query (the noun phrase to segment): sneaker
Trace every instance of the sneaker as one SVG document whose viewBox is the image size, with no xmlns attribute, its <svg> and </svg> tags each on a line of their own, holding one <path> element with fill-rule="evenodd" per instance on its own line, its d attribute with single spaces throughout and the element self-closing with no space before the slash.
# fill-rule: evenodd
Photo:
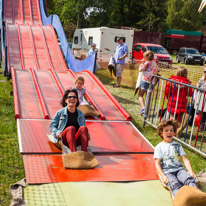
<svg viewBox="0 0 206 206">
<path fill-rule="evenodd" d="M 144 113 L 144 109 L 143 107 L 139 113 L 141 115 L 145 114 Z"/>
</svg>

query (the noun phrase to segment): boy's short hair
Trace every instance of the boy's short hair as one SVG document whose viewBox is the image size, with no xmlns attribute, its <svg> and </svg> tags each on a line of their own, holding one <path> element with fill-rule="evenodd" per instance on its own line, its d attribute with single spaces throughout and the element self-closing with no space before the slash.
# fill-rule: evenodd
<svg viewBox="0 0 206 206">
<path fill-rule="evenodd" d="M 145 53 L 144 51 L 144 55 L 143 53 L 144 57 L 147 57 L 149 61 L 152 61 L 154 58 L 154 53 L 151 51 L 146 51 Z"/>
<path fill-rule="evenodd" d="M 167 120 L 166 120 L 160 123 L 157 128 L 157 132 L 160 137 L 163 138 L 162 136 L 163 130 L 163 128 L 169 125 L 172 125 L 173 126 L 174 134 L 176 132 L 178 127 L 178 124 L 175 120 L 169 119 Z"/>
<path fill-rule="evenodd" d="M 84 77 L 80 76 L 75 79 L 75 84 L 76 84 L 78 80 L 85 82 L 84 81 Z"/>
</svg>

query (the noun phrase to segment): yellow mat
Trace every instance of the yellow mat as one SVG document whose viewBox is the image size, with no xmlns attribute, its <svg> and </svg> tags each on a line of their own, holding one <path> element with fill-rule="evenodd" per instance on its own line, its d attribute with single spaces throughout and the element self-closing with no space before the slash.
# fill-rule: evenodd
<svg viewBox="0 0 206 206">
<path fill-rule="evenodd" d="M 24 195 L 26 202 L 27 206 L 138 206 L 172 206 L 169 192 L 165 189 L 162 186 L 158 180 L 152 181 L 130 182 L 129 183 L 105 182 L 78 182 L 60 183 L 37 185 L 28 185 L 24 190 Z"/>
</svg>

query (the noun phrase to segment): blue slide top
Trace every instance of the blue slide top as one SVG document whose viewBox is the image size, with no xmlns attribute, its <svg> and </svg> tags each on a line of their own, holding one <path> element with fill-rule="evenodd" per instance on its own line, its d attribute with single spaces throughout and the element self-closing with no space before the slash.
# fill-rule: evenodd
<svg viewBox="0 0 206 206">
<path fill-rule="evenodd" d="M 68 42 L 64 31 L 60 20 L 58 16 L 54 14 L 47 17 L 44 8 L 44 4 L 43 0 L 39 0 L 40 4 L 40 9 L 42 21 L 43 25 L 52 25 L 53 27 L 56 31 L 61 45 L 61 49 L 68 65 L 71 70 L 75 72 L 80 72 L 86 70 L 88 70 L 94 73 L 94 70 L 96 62 L 96 56 L 97 55 L 93 54 L 89 56 L 85 59 L 81 61 L 76 59 L 75 58 L 73 55 Z"/>
</svg>

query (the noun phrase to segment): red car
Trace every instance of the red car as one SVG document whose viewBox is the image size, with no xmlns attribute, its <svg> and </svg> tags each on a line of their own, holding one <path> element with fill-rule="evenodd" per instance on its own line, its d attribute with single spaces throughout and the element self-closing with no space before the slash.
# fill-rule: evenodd
<svg viewBox="0 0 206 206">
<path fill-rule="evenodd" d="M 143 54 L 144 52 L 149 50 L 153 52 L 155 56 L 155 58 L 160 65 L 161 66 L 171 67 L 172 63 L 172 57 L 171 57 L 166 49 L 160 45 L 156 44 L 144 43 L 135 43 L 132 50 L 132 56 L 134 60 L 142 60 L 143 58 Z"/>
</svg>

